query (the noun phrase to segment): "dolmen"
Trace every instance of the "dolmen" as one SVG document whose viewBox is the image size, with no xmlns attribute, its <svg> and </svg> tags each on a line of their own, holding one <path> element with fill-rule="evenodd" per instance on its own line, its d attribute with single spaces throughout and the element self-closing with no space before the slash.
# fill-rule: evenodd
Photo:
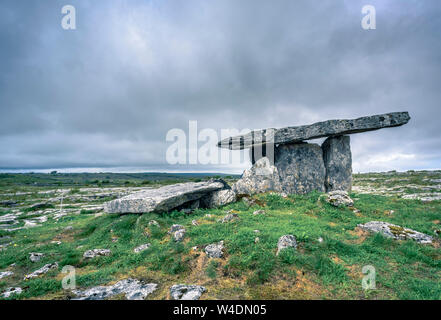
<svg viewBox="0 0 441 320">
<path fill-rule="evenodd" d="M 238 150 L 250 148 L 250 156 L 253 166 L 244 172 L 241 178 L 231 187 L 236 194 L 251 194 L 272 191 L 290 194 L 304 194 L 316 190 L 322 192 L 328 192 L 338 190 L 350 192 L 352 184 L 352 159 L 349 134 L 358 133 L 399 126 L 406 124 L 410 119 L 408 112 L 396 112 L 392 113 L 369 116 L 350 120 L 330 120 L 316 123 L 309 125 L 253 131 L 247 134 L 225 139 L 218 143 L 218 147 L 233 150 Z M 305 142 L 311 139 L 323 138 L 327 138 L 321 145 Z"/>
<path fill-rule="evenodd" d="M 235 150 L 250 149 L 251 168 L 244 171 L 240 179 L 230 187 L 227 183 L 219 179 L 200 182 L 181 183 L 142 191 L 105 203 L 104 210 L 109 213 L 133 213 L 166 212 L 174 210 L 193 210 L 197 208 L 209 208 L 218 207 L 235 201 L 243 196 L 267 192 L 275 192 L 287 194 L 303 194 L 313 191 L 325 192 L 338 191 L 350 191 L 352 186 L 352 159 L 349 134 L 364 132 L 404 125 L 410 120 L 409 112 L 395 112 L 386 114 L 376 115 L 349 120 L 330 120 L 302 126 L 288 127 L 277 129 L 272 128 L 254 131 L 247 134 L 229 138 L 219 142 L 217 147 Z M 321 145 L 305 141 L 325 137 L 327 138 Z"/>
</svg>

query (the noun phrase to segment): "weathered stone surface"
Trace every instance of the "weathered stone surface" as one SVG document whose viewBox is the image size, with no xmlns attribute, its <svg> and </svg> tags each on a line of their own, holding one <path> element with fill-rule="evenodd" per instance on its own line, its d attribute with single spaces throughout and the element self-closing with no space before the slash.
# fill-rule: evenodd
<svg viewBox="0 0 441 320">
<path fill-rule="evenodd" d="M 336 137 L 330 137 L 326 139 L 322 145 L 324 164 L 326 169 L 325 186 L 327 192 L 337 190 L 341 190 L 350 191 L 352 186 L 352 158 L 350 146 L 350 136 L 338 136 Z"/>
<path fill-rule="evenodd" d="M 221 242 L 211 244 L 206 246 L 205 248 L 205 252 L 209 258 L 220 258 L 223 256 L 223 252 L 222 251 L 224 247 L 223 245 L 224 243 L 223 241 L 219 241 Z"/>
<path fill-rule="evenodd" d="M 160 227 L 159 223 L 155 220 L 150 220 L 148 224 L 150 226 Z"/>
<path fill-rule="evenodd" d="M 353 200 L 351 199 L 346 191 L 336 190 L 337 191 L 332 191 L 327 194 L 326 197 L 326 201 L 332 205 L 337 207 L 344 206 L 353 206 Z"/>
<path fill-rule="evenodd" d="M 330 120 L 302 126 L 287 127 L 279 129 L 272 128 L 268 129 L 253 131 L 247 134 L 239 136 L 227 138 L 219 142 L 218 146 L 222 148 L 228 148 L 232 150 L 243 149 L 268 143 L 281 144 L 298 142 L 311 139 L 363 132 L 381 129 L 383 128 L 400 126 L 406 124 L 410 119 L 408 112 L 396 112 L 392 113 L 363 117 L 349 120 Z"/>
<path fill-rule="evenodd" d="M 105 203 L 104 210 L 109 213 L 133 213 L 162 212 L 166 212 L 183 205 L 185 203 L 200 199 L 209 192 L 220 190 L 225 187 L 225 182 L 216 180 L 212 180 L 205 182 L 195 182 L 183 183 L 161 187 L 156 189 L 151 189 L 139 192 Z"/>
<path fill-rule="evenodd" d="M 323 158 L 322 148 L 316 144 L 300 143 L 298 144 L 289 144 L 278 146 L 275 150 L 275 165 L 279 174 L 282 191 L 291 194 L 304 194 L 315 190 L 323 192 L 325 191 L 324 182 L 326 173 Z M 280 191 L 275 189 L 271 191 Z"/>
<path fill-rule="evenodd" d="M 198 300 L 205 291 L 206 293 L 206 288 L 202 286 L 192 285 L 179 284 L 177 285 L 173 285 L 170 289 L 170 294 L 173 300 Z"/>
<path fill-rule="evenodd" d="M 30 257 L 29 257 L 32 262 L 37 262 L 41 260 L 41 258 L 45 255 L 42 253 L 38 253 L 32 252 L 31 254 L 30 252 Z"/>
<path fill-rule="evenodd" d="M 134 251 L 135 253 L 139 253 L 150 248 L 151 244 L 149 243 L 145 244 L 143 244 L 135 248 Z"/>
<path fill-rule="evenodd" d="M 223 189 L 225 190 L 214 191 L 200 199 L 202 208 L 217 208 L 236 201 L 236 193 L 231 189 Z"/>
<path fill-rule="evenodd" d="M 433 239 L 432 237 L 423 233 L 410 229 L 401 227 L 390 223 L 379 221 L 371 221 L 364 224 L 359 224 L 358 227 L 364 230 L 371 232 L 380 233 L 387 237 L 392 238 L 399 240 L 412 239 L 420 243 L 424 244 L 428 244 L 432 243 Z"/>
<path fill-rule="evenodd" d="M 271 191 L 282 191 L 278 169 L 275 166 L 271 165 L 268 158 L 264 157 L 256 161 L 252 168 L 245 170 L 242 176 L 232 187 L 233 191 L 237 194 L 253 194 L 266 192 Z"/>
<path fill-rule="evenodd" d="M 288 248 L 292 248 L 296 249 L 297 248 L 297 244 L 296 239 L 293 235 L 284 235 L 279 238 L 277 246 L 278 248 L 276 255 L 278 255 L 280 252 L 281 251 Z"/>
<path fill-rule="evenodd" d="M 30 274 L 25 276 L 24 279 L 25 280 L 32 279 L 30 278 L 35 278 L 39 276 L 48 272 L 53 269 L 58 269 L 58 264 L 56 261 L 55 263 L 49 264 L 44 265 L 44 266 Z"/>
<path fill-rule="evenodd" d="M 146 297 L 157 289 L 157 284 L 151 283 L 147 284 L 143 284 L 138 280 L 129 278 L 119 281 L 113 285 L 109 286 L 100 286 L 91 288 L 83 291 L 79 290 L 74 291 L 74 294 L 79 297 L 71 300 L 101 300 L 120 294 L 125 294 L 126 300 L 144 300 Z"/>
<path fill-rule="evenodd" d="M 22 293 L 24 291 L 19 287 L 9 287 L 11 288 L 7 288 L 6 291 L 3 292 L 2 295 L 4 298 L 8 298 L 13 295 L 17 295 Z"/>
<path fill-rule="evenodd" d="M 84 253 L 83 256 L 84 259 L 90 259 L 94 258 L 98 256 L 107 256 L 111 254 L 111 250 L 107 249 L 92 249 L 94 250 L 89 250 Z"/>
<path fill-rule="evenodd" d="M 253 212 L 253 215 L 264 215 L 265 213 L 265 211 L 263 210 L 257 210 Z"/>
</svg>

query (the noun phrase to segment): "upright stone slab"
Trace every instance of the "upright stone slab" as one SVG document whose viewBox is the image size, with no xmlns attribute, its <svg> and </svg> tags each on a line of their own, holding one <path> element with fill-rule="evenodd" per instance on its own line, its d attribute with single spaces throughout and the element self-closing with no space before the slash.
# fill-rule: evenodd
<svg viewBox="0 0 441 320">
<path fill-rule="evenodd" d="M 320 146 L 316 144 L 300 143 L 294 144 L 286 144 L 280 145 L 275 148 L 275 165 L 279 174 L 283 192 L 290 194 L 304 194 L 316 190 L 321 192 L 325 192 L 324 180 L 325 182 L 325 169 L 322 150 Z"/>
<path fill-rule="evenodd" d="M 325 186 L 327 192 L 338 190 L 350 191 L 352 186 L 352 161 L 350 145 L 350 136 L 338 136 L 336 137 L 330 137 L 326 139 L 322 145 L 323 152 L 324 164 L 326 169 Z"/>
</svg>

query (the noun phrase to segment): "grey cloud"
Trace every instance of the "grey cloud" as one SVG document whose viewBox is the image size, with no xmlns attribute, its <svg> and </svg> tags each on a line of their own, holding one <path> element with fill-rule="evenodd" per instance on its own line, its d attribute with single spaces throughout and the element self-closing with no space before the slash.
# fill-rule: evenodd
<svg viewBox="0 0 441 320">
<path fill-rule="evenodd" d="M 348 118 L 392 111 L 408 110 L 413 118 L 406 127 L 353 136 L 354 170 L 361 171 L 388 169 L 439 168 L 441 157 L 440 111 L 441 45 L 439 41 L 441 8 L 436 1 L 370 1 L 377 9 L 377 30 L 367 31 L 360 27 L 362 1 L 243 1 L 223 0 L 209 1 L 77 1 L 77 31 L 64 31 L 60 26 L 62 1 L 6 1 L 0 3 L 0 68 L 0 128 L 0 168 L 144 166 L 165 168 L 166 132 L 172 128 L 187 128 L 189 120 L 197 120 L 200 128 L 257 128 L 304 124 L 334 118 Z M 191 170 L 206 170 L 204 166 L 196 165 Z M 219 168 L 224 171 L 232 170 L 233 165 Z"/>
</svg>

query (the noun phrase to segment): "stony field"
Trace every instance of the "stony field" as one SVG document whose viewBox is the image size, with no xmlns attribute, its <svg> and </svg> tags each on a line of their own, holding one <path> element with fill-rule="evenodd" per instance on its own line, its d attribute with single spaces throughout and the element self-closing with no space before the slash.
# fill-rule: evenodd
<svg viewBox="0 0 441 320">
<path fill-rule="evenodd" d="M 138 190 L 184 181 L 196 181 L 207 178 L 203 176 L 137 174 L 70 174 L 0 174 L 0 299 L 69 299 L 85 297 L 88 289 L 98 286 L 108 286 L 97 290 L 107 299 L 143 298 L 148 299 L 169 299 L 179 297 L 170 287 L 179 284 L 199 286 L 182 288 L 202 299 L 441 299 L 441 252 L 440 243 L 441 221 L 441 171 L 401 172 L 354 174 L 354 186 L 350 195 L 354 202 L 354 207 L 335 207 L 326 202 L 320 193 L 284 197 L 277 194 L 265 194 L 216 209 L 198 209 L 191 213 L 173 212 L 167 214 L 111 215 L 103 213 L 103 203 Z M 422 244 L 412 240 L 396 240 L 362 230 L 356 225 L 371 221 L 384 221 L 433 236 L 433 244 Z M 64 266 L 74 266 L 77 291 L 62 289 L 62 280 L 68 274 L 62 272 Z M 375 289 L 362 289 L 363 267 L 368 265 L 375 267 Z M 295 235 L 298 249 L 286 249 L 277 254 L 278 239 L 284 235 Z M 175 242 L 169 231 L 174 224 L 182 225 L 186 231 L 183 242 Z M 222 257 L 207 256 L 205 246 L 223 241 Z M 230 183 L 236 177 L 224 177 Z M 227 215 L 233 219 L 222 220 Z"/>
</svg>

